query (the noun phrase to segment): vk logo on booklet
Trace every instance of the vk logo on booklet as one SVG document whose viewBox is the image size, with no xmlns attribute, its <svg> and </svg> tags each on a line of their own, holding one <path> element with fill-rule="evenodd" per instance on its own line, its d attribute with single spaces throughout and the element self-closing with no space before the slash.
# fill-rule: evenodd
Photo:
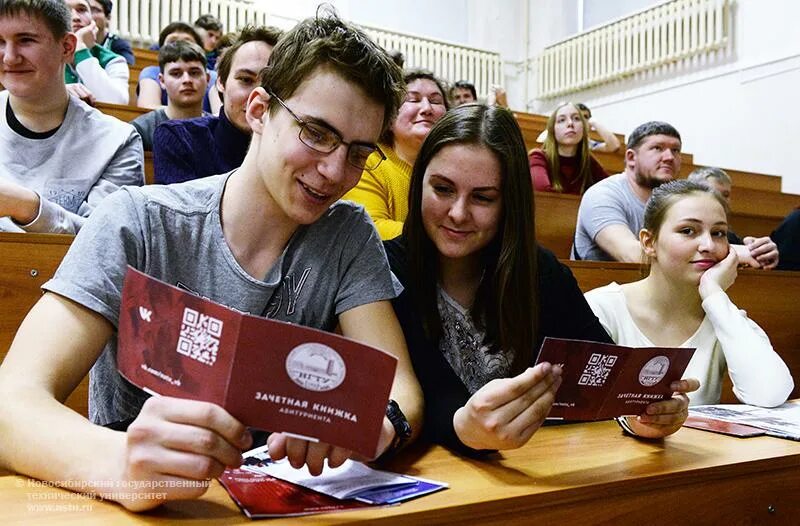
<svg viewBox="0 0 800 526">
<path fill-rule="evenodd" d="M 152 311 L 143 307 L 139 306 L 139 313 L 142 320 L 147 322 L 151 322 L 151 319 Z"/>
<path fill-rule="evenodd" d="M 396 358 L 388 353 L 331 333 L 242 313 L 160 281 L 129 267 L 124 283 L 119 325 L 117 362 L 121 374 L 135 385 L 151 393 L 217 403 L 247 426 L 277 432 L 285 432 L 349 449 L 374 458 L 397 363 Z"/>
<path fill-rule="evenodd" d="M 672 397 L 671 383 L 681 378 L 695 350 L 691 348 L 633 348 L 610 344 L 547 337 L 543 342 L 537 361 L 560 365 L 563 371 L 561 385 L 556 393 L 556 398 L 548 418 L 568 420 L 598 420 L 640 414 L 649 403 Z"/>
</svg>

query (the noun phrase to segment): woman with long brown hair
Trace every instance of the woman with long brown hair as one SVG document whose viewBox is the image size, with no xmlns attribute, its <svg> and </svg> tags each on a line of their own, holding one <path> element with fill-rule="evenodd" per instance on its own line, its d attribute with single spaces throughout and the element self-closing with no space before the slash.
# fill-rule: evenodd
<svg viewBox="0 0 800 526">
<path fill-rule="evenodd" d="M 532 150 L 529 155 L 529 165 L 534 187 L 537 191 L 544 191 L 577 194 L 582 194 L 589 186 L 609 176 L 590 152 L 589 124 L 578 107 L 572 103 L 563 103 L 552 112 L 547 123 L 547 132 L 542 148 Z"/>
<path fill-rule="evenodd" d="M 402 236 L 384 244 L 393 271 L 406 289 L 394 302 L 425 397 L 426 413 L 424 431 L 430 439 L 469 454 L 479 450 L 512 449 L 525 444 L 547 417 L 560 383 L 561 369 L 546 362 L 532 367 L 544 336 L 611 342 L 587 304 L 571 272 L 548 251 L 535 243 L 533 197 L 522 134 L 511 112 L 503 108 L 469 104 L 453 109 L 433 128 L 423 144 L 412 173 L 408 215 Z M 636 432 L 645 436 L 663 436 L 677 430 L 686 415 L 686 397 L 682 393 L 672 399 L 649 405 Z M 697 388 L 692 381 L 684 381 L 675 389 L 686 392 Z"/>
</svg>

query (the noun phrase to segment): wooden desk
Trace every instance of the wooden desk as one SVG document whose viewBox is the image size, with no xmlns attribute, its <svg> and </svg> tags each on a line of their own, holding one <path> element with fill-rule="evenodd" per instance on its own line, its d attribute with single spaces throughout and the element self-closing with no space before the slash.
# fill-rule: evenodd
<svg viewBox="0 0 800 526">
<path fill-rule="evenodd" d="M 518 524 L 792 524 L 800 520 L 800 500 L 795 496 L 800 483 L 800 443 L 765 437 L 738 439 L 684 428 L 664 441 L 651 442 L 625 437 L 613 421 L 542 428 L 527 446 L 484 461 L 465 460 L 439 447 L 417 446 L 387 467 L 391 469 L 449 482 L 450 489 L 393 507 L 268 521 L 269 525 L 298 524 Z M 0 522 L 34 524 L 217 524 L 251 524 L 216 482 L 201 500 L 170 503 L 148 514 L 134 515 L 116 505 L 79 496 L 60 489 L 39 486 L 36 481 L 13 475 L 0 476 Z M 72 506 L 59 512 L 28 507 L 37 506 Z"/>
</svg>

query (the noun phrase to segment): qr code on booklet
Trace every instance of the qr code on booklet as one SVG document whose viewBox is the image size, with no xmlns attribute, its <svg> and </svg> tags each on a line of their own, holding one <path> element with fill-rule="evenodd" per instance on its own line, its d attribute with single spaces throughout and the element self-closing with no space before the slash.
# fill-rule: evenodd
<svg viewBox="0 0 800 526">
<path fill-rule="evenodd" d="M 189 308 L 185 308 L 182 321 L 179 339 L 177 345 L 177 352 L 207 365 L 213 365 L 217 357 L 223 326 L 222 321 Z"/>
<path fill-rule="evenodd" d="M 579 385 L 593 386 L 598 387 L 604 385 L 612 368 L 617 360 L 617 356 L 611 355 L 605 355 L 593 352 L 578 382 Z"/>
</svg>

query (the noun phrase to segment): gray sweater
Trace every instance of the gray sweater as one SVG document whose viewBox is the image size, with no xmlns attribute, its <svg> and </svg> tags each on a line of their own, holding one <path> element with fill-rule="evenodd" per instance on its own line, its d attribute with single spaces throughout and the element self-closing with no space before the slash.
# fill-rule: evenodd
<svg viewBox="0 0 800 526">
<path fill-rule="evenodd" d="M 64 120 L 56 133 L 44 139 L 32 139 L 21 136 L 10 128 L 6 116 L 9 93 L 4 91 L 0 93 L 0 180 L 9 180 L 34 191 L 40 196 L 40 210 L 36 219 L 28 225 L 19 225 L 7 217 L 0 217 L 0 231 L 29 232 L 76 233 L 94 208 L 107 196 L 125 184 L 139 186 L 144 183 L 142 140 L 132 126 L 117 119 L 106 115 L 71 96 Z"/>
</svg>

